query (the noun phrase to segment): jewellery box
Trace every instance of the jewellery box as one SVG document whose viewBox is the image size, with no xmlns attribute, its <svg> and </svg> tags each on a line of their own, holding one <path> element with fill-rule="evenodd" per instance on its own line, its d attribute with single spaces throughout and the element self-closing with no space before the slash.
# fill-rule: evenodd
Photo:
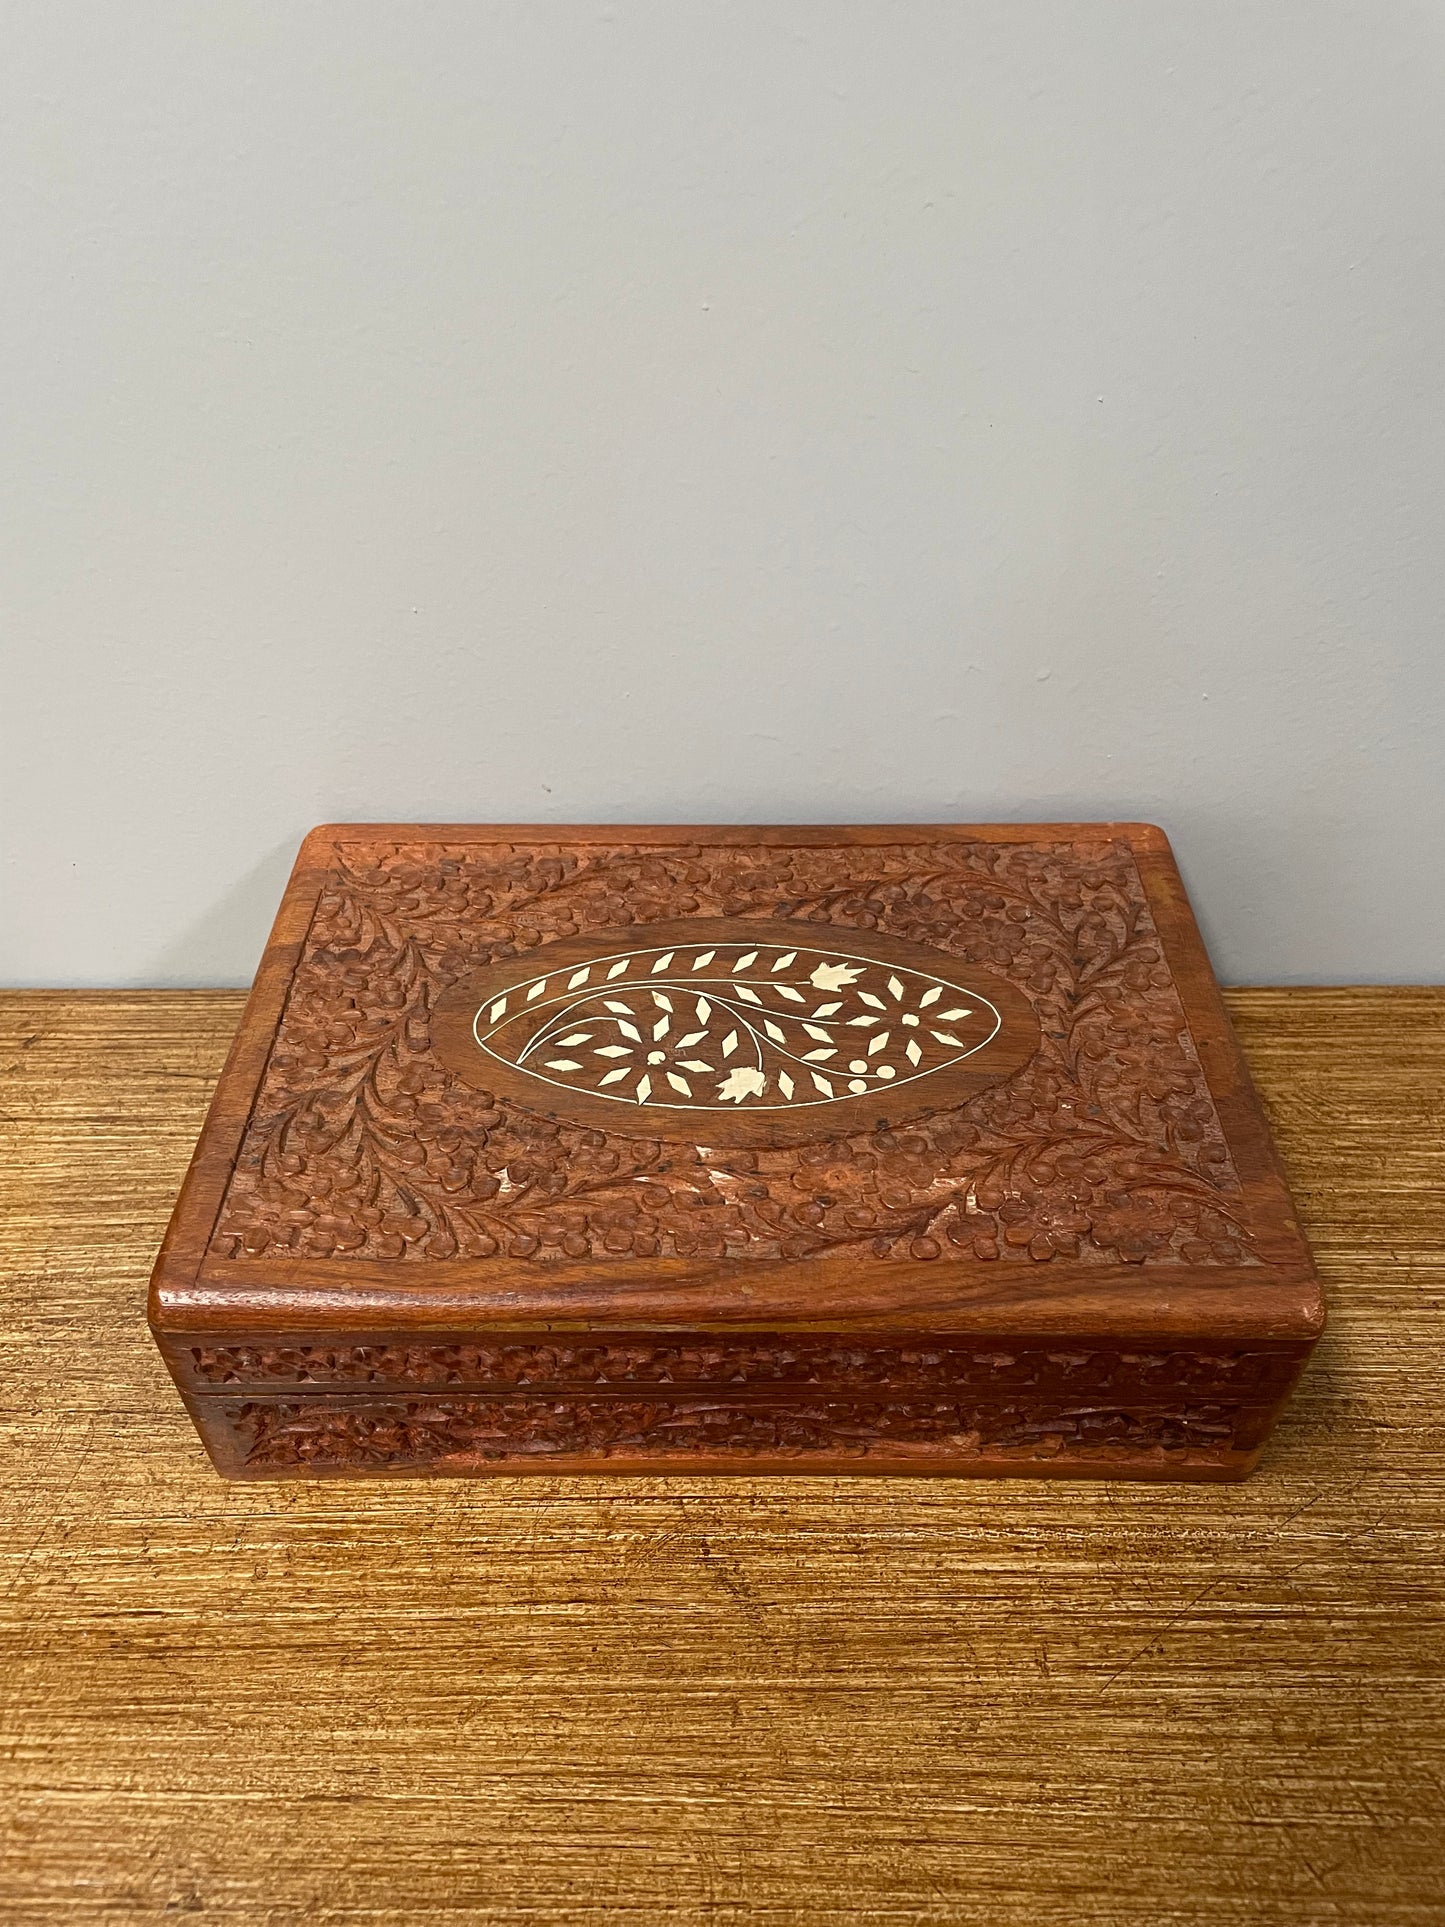
<svg viewBox="0 0 1445 1927">
<path fill-rule="evenodd" d="M 159 1345 L 217 1469 L 234 1477 L 519 1473 L 911 1473 L 1221 1480 L 1249 1471 L 1323 1324 L 1320 1289 L 1163 833 L 1146 824 L 766 828 L 344 825 L 306 838 L 154 1272 L 149 1315 Z"/>
</svg>

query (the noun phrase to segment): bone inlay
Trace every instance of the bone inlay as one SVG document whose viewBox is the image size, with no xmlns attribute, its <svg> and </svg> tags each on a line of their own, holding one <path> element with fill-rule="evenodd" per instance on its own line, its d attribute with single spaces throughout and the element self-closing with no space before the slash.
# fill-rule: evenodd
<svg viewBox="0 0 1445 1927">
<path fill-rule="evenodd" d="M 599 956 L 594 962 L 528 978 L 476 1010 L 471 1031 L 482 1052 L 560 1090 L 581 1091 L 622 1104 L 704 1112 L 724 1107 L 821 1107 L 889 1085 L 900 1088 L 961 1062 L 991 1042 L 1003 1024 L 997 1005 L 979 992 L 966 993 L 928 973 L 876 961 L 849 948 L 762 944 L 745 942 L 642 948 Z"/>
</svg>

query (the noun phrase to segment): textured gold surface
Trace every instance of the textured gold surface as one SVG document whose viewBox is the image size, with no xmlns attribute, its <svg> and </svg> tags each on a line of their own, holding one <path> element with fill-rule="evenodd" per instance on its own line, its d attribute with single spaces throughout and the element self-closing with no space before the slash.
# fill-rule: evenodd
<svg viewBox="0 0 1445 1927">
<path fill-rule="evenodd" d="M 1334 1923 L 1410 1927 L 1442 1919 L 1445 1477 L 1441 1454 L 1445 1372 L 1445 991 L 1234 991 L 1229 998 L 1327 1282 L 1332 1324 L 1258 1474 L 1243 1487 L 818 1480 L 570 1480 L 234 1486 L 211 1473 L 144 1328 L 146 1275 L 243 999 L 234 993 L 13 994 L 0 999 L 0 1260 L 4 1270 L 0 1576 L 1 1920 L 15 1922 L 701 1921 L 935 1921 L 1063 1927 Z"/>
</svg>

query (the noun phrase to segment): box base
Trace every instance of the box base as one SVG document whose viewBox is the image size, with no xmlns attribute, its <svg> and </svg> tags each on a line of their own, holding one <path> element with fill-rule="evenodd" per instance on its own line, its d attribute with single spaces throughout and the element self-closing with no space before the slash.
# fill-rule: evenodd
<svg viewBox="0 0 1445 1927">
<path fill-rule="evenodd" d="M 631 1399 L 625 1397 L 229 1398 L 186 1394 L 186 1404 L 219 1471 L 232 1478 L 681 1474 L 749 1476 L 788 1474 L 983 1477 L 1081 1477 L 1186 1481 L 1243 1479 L 1256 1463 L 1273 1412 L 1267 1408 L 1210 1403 L 1131 1411 L 1113 1404 L 1033 1409 L 949 1399 L 897 1404 L 856 1404 L 814 1399 L 788 1401 Z"/>
</svg>

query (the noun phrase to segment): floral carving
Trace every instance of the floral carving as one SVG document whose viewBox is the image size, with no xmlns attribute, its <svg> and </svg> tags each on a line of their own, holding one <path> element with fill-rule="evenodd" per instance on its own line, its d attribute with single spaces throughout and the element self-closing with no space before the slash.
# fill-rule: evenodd
<svg viewBox="0 0 1445 1927">
<path fill-rule="evenodd" d="M 413 1400 L 362 1408 L 327 1402 L 250 1402 L 227 1413 L 248 1471 L 375 1470 L 485 1463 L 526 1465 L 556 1459 L 668 1461 L 678 1456 L 771 1459 L 827 1455 L 830 1461 L 916 1455 L 934 1457 L 940 1470 L 982 1456 L 1122 1463 L 1177 1458 L 1193 1465 L 1225 1463 L 1228 1453 L 1256 1443 L 1259 1425 L 1225 1402 L 1187 1402 L 1141 1413 L 1104 1404 L 1055 1409 L 952 1399 L 844 1405 L 816 1399 L 769 1405 L 719 1401 L 532 1398 Z"/>
<path fill-rule="evenodd" d="M 602 1261 L 666 1257 L 771 1260 L 829 1252 L 1010 1261 L 1236 1265 L 1255 1262 L 1240 1187 L 1129 849 L 1106 842 L 757 848 L 341 845 L 307 940 L 216 1232 L 221 1256 L 352 1257 L 417 1262 L 456 1257 Z M 880 931 L 1000 975 L 1030 1000 L 1043 1036 L 1034 1058 L 1007 1081 L 903 1127 L 770 1150 L 716 1150 L 559 1124 L 459 1079 L 432 1048 L 436 999 L 470 972 L 577 933 L 697 917 L 756 919 L 760 943 L 799 945 L 840 963 L 847 932 Z"/>
<path fill-rule="evenodd" d="M 755 1389 L 785 1385 L 845 1390 L 1022 1393 L 1141 1401 L 1190 1396 L 1254 1401 L 1279 1397 L 1297 1368 L 1297 1359 L 1278 1352 L 1123 1351 L 1084 1345 L 1070 1349 L 939 1343 L 864 1345 L 836 1339 L 803 1341 L 771 1336 L 760 1340 L 661 1342 L 649 1340 L 456 1342 L 447 1344 L 196 1346 L 189 1349 L 190 1373 L 198 1387 L 268 1389 L 317 1386 L 343 1392 L 361 1387 L 594 1388 L 669 1387 Z"/>
</svg>

